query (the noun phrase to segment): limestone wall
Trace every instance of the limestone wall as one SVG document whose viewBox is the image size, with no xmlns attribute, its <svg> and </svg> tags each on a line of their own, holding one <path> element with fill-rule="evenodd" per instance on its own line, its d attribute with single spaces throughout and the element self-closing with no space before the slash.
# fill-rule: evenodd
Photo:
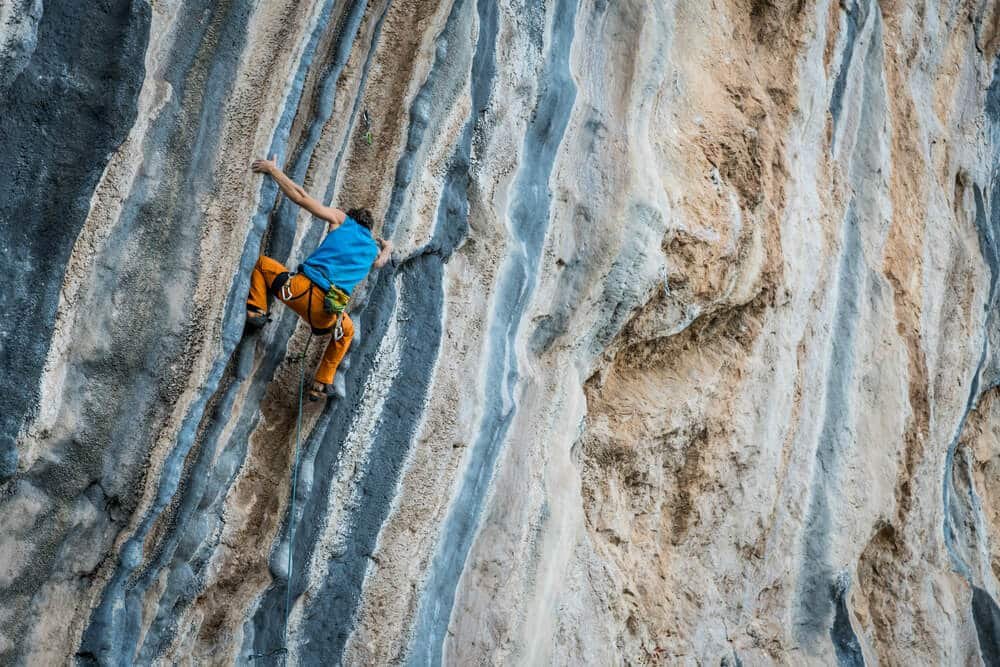
<svg viewBox="0 0 1000 667">
<path fill-rule="evenodd" d="M 998 435 L 1000 218 L 1000 7 L 991 0 L 547 0 L 366 0 L 15 0 L 0 5 L 0 259 L 5 281 L 0 301 L 0 664 L 242 664 L 287 645 L 288 653 L 253 660 L 297 664 L 843 664 L 1000 664 L 1000 439 Z M 396 249 L 393 262 L 370 277 L 351 306 L 358 333 L 329 401 L 305 406 L 295 513 L 289 514 L 300 356 L 310 368 L 324 347 L 280 305 L 263 333 L 243 337 L 243 305 L 251 267 L 262 252 L 295 267 L 320 241 L 325 227 L 279 197 L 272 181 L 250 173 L 250 160 L 272 154 L 315 196 L 343 207 L 370 206 Z"/>
</svg>

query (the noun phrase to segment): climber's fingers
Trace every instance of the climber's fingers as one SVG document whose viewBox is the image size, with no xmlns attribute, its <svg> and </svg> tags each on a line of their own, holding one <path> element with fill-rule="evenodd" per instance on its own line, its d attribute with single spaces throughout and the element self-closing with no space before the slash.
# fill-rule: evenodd
<svg viewBox="0 0 1000 667">
<path fill-rule="evenodd" d="M 276 162 L 275 160 L 276 156 L 272 155 L 270 160 L 264 159 L 256 159 L 251 164 L 251 169 L 256 173 L 269 173 L 276 168 Z"/>
<path fill-rule="evenodd" d="M 379 253 L 376 258 L 373 264 L 374 268 L 381 268 L 389 262 L 392 256 L 393 247 L 391 241 L 379 238 L 376 241 L 380 249 Z"/>
</svg>

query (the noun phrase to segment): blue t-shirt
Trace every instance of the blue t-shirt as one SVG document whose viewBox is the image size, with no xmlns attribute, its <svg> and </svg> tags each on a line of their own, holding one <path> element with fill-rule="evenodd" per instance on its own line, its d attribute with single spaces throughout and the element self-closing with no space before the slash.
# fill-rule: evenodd
<svg viewBox="0 0 1000 667">
<path fill-rule="evenodd" d="M 343 223 L 327 235 L 321 244 L 302 265 L 300 271 L 311 281 L 325 291 L 330 289 L 331 283 L 350 295 L 358 283 L 366 277 L 379 253 L 378 247 L 370 231 L 348 216 Z"/>
</svg>

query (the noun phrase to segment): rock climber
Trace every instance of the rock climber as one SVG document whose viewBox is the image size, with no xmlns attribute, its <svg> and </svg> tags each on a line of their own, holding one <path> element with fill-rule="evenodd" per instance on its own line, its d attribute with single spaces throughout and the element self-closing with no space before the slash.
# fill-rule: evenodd
<svg viewBox="0 0 1000 667">
<path fill-rule="evenodd" d="M 292 309 L 311 326 L 314 334 L 333 333 L 308 394 L 311 402 L 324 398 L 327 388 L 333 381 L 336 370 L 348 349 L 354 334 L 354 323 L 345 311 L 353 289 L 372 269 L 384 266 L 391 256 L 392 243 L 373 235 L 373 216 L 367 208 L 346 210 L 324 205 L 312 197 L 281 170 L 273 157 L 269 160 L 261 159 L 253 161 L 251 167 L 254 172 L 270 175 L 285 195 L 296 204 L 328 224 L 328 233 L 320 245 L 299 267 L 297 272 L 291 272 L 279 262 L 267 256 L 261 256 L 254 267 L 247 304 L 247 329 L 258 330 L 267 323 L 267 296 L 268 292 Z"/>
</svg>

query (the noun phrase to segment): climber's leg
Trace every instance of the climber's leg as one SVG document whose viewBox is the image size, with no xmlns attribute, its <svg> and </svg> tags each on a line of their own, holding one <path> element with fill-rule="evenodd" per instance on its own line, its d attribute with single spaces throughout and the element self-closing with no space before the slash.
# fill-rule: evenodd
<svg viewBox="0 0 1000 667">
<path fill-rule="evenodd" d="M 337 317 L 325 311 L 323 304 L 324 294 L 307 277 L 301 274 L 291 275 L 284 286 L 275 286 L 275 296 L 295 312 L 314 329 L 321 330 L 332 327 Z"/>
<path fill-rule="evenodd" d="M 262 325 L 266 322 L 267 304 L 267 293 L 276 277 L 282 273 L 287 272 L 287 268 L 279 262 L 266 256 L 260 256 L 251 275 L 251 282 L 249 294 L 247 299 L 248 325 Z"/>
<path fill-rule="evenodd" d="M 314 386 L 310 392 L 311 398 L 320 396 L 325 390 L 326 386 L 332 383 L 337 369 L 348 349 L 354 334 L 354 326 L 350 317 L 345 313 L 342 320 L 343 336 L 340 340 L 335 340 L 332 335 L 316 373 Z"/>
</svg>

